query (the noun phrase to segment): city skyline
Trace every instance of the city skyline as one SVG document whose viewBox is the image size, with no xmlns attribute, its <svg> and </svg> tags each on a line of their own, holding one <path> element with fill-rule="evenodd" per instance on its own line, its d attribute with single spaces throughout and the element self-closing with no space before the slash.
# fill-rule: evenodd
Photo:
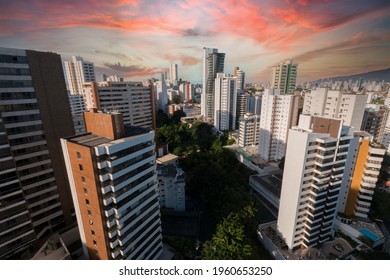
<svg viewBox="0 0 390 280">
<path fill-rule="evenodd" d="M 232 73 L 234 66 L 238 66 L 246 72 L 248 82 L 269 81 L 271 67 L 283 60 L 290 59 L 299 64 L 298 82 L 302 82 L 339 75 L 354 74 L 380 69 L 389 68 L 390 60 L 386 55 L 390 50 L 389 20 L 390 2 L 384 0 L 364 1 L 337 1 L 329 0 L 309 1 L 305 0 L 293 1 L 287 0 L 282 2 L 241 0 L 216 3 L 201 0 L 179 1 L 157 1 L 125 0 L 98 2 L 94 1 L 3 1 L 0 22 L 0 39 L 3 47 L 43 50 L 60 53 L 63 60 L 69 60 L 72 55 L 79 55 L 95 63 L 98 77 L 103 73 L 119 75 L 132 80 L 142 80 L 153 77 L 160 77 L 160 72 L 168 72 L 170 63 L 178 63 L 180 78 L 194 82 L 202 82 L 202 47 L 218 48 L 220 52 L 226 53 L 225 72 Z"/>
</svg>

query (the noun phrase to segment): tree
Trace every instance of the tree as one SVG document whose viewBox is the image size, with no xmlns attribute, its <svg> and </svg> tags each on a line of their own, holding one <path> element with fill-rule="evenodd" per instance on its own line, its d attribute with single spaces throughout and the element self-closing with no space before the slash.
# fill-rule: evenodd
<svg viewBox="0 0 390 280">
<path fill-rule="evenodd" d="M 170 121 L 167 114 L 163 112 L 163 109 L 162 111 L 161 109 L 157 111 L 156 116 L 156 120 L 157 128 L 158 128 L 170 123 Z"/>
<path fill-rule="evenodd" d="M 181 104 L 182 100 L 181 101 L 181 96 L 180 95 L 176 95 L 172 97 L 172 102 L 175 104 Z"/>
<path fill-rule="evenodd" d="M 222 220 L 222 222 L 217 225 L 217 229 L 211 240 L 205 242 L 201 252 L 202 259 L 211 260 L 241 260 L 248 259 L 252 254 L 252 248 L 245 240 L 245 230 L 244 221 L 253 216 L 253 213 L 244 210 L 237 213 L 232 213 Z"/>
<path fill-rule="evenodd" d="M 171 120 L 172 120 L 174 124 L 178 124 L 180 121 L 182 117 L 186 117 L 186 115 L 183 110 L 176 110 L 172 115 Z"/>
</svg>

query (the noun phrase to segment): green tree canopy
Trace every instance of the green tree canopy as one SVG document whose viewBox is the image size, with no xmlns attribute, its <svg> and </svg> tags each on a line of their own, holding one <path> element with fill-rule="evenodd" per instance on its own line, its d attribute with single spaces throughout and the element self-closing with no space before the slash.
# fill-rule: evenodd
<svg viewBox="0 0 390 280">
<path fill-rule="evenodd" d="M 252 249 L 245 239 L 245 227 L 244 223 L 250 218 L 254 216 L 253 210 L 250 205 L 240 211 L 231 213 L 218 224 L 216 231 L 211 240 L 205 242 L 201 252 L 202 259 L 213 260 L 241 260 L 248 259 L 252 254 Z"/>
</svg>

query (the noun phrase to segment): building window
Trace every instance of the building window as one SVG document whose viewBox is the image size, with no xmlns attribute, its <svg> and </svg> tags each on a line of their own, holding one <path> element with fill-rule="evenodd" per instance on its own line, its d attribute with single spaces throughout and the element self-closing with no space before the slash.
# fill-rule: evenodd
<svg viewBox="0 0 390 280">
<path fill-rule="evenodd" d="M 88 190 L 85 188 L 83 188 L 84 194 L 88 195 Z"/>
<path fill-rule="evenodd" d="M 91 220 L 89 220 L 89 224 L 92 225 L 93 225 L 93 221 Z"/>
<path fill-rule="evenodd" d="M 93 236 L 95 236 L 95 234 L 94 230 L 91 230 L 92 237 Z"/>
<path fill-rule="evenodd" d="M 83 165 L 81 164 L 79 164 L 79 170 L 82 171 L 83 171 Z"/>
<path fill-rule="evenodd" d="M 87 210 L 88 215 L 91 216 L 92 214 L 93 213 L 89 210 Z"/>
<path fill-rule="evenodd" d="M 93 240 L 93 243 L 96 247 L 97 245 L 97 244 L 96 240 Z"/>
<path fill-rule="evenodd" d="M 81 159 L 81 155 L 80 152 L 77 152 L 77 158 L 80 159 Z"/>
<path fill-rule="evenodd" d="M 88 199 L 85 199 L 85 201 L 86 205 L 90 205 L 90 203 Z"/>
<path fill-rule="evenodd" d="M 86 184 L 86 181 L 84 176 L 81 176 L 81 180 L 83 184 Z"/>
</svg>

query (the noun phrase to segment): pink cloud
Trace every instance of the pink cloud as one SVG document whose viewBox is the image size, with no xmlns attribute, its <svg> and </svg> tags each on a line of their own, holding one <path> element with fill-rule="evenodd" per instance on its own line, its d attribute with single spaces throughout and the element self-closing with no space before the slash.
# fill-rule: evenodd
<svg viewBox="0 0 390 280">
<path fill-rule="evenodd" d="M 333 0 L 294 0 L 274 1 L 234 0 L 217 1 L 195 0 L 158 0 L 154 1 L 126 0 L 99 1 L 93 0 L 72 0 L 64 1 L 27 0 L 23 1 L 11 1 L 2 7 L 2 11 L 0 15 L 0 35 L 10 36 L 31 31 L 60 28 L 87 27 L 108 30 L 120 30 L 126 32 L 143 32 L 146 36 L 157 34 L 169 34 L 173 39 L 189 36 L 206 36 L 225 34 L 246 38 L 250 38 L 272 50 L 289 50 L 294 43 L 318 34 L 329 31 L 390 6 L 390 2 L 386 0 L 356 0 L 356 4 Z M 187 59 L 182 62 L 192 64 L 196 61 Z"/>
</svg>

